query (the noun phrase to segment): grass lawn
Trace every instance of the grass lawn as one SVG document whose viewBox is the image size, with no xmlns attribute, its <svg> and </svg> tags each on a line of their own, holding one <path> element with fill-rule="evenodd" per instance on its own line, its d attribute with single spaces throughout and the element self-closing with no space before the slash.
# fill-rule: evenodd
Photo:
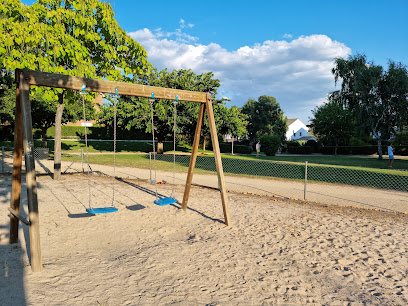
<svg viewBox="0 0 408 306">
<path fill-rule="evenodd" d="M 299 156 L 287 155 L 271 156 L 239 155 L 223 154 L 223 165 L 225 175 L 232 175 L 269 177 L 300 180 L 304 179 L 305 171 L 305 161 L 308 161 L 308 180 L 313 181 L 381 188 L 406 191 L 408 187 L 408 159 L 397 157 L 394 163 L 394 169 L 388 169 L 388 156 L 381 160 L 374 156 L 342 156 L 308 155 Z M 143 142 L 119 141 L 117 145 L 116 163 L 118 166 L 135 167 L 150 169 L 149 157 L 145 152 L 151 151 L 151 143 Z M 90 141 L 88 151 L 90 152 L 89 159 L 91 164 L 113 165 L 113 143 L 109 141 Z M 63 153 L 62 159 L 68 161 L 74 160 L 80 149 L 85 149 L 84 141 L 63 141 L 62 145 Z M 205 156 L 200 154 L 196 163 L 196 172 L 215 172 L 215 164 L 212 152 L 206 152 Z M 184 154 L 191 151 L 191 147 L 185 146 L 179 150 L 176 160 L 176 172 L 186 172 L 189 165 L 189 156 Z M 173 155 L 159 155 L 157 162 L 157 169 L 172 171 L 173 167 Z M 172 143 L 165 143 L 165 151 L 172 149 Z M 12 147 L 12 143 L 0 142 L 0 146 Z M 51 140 L 48 144 L 52 157 L 52 149 L 53 143 Z M 40 147 L 40 142 L 35 144 Z"/>
</svg>

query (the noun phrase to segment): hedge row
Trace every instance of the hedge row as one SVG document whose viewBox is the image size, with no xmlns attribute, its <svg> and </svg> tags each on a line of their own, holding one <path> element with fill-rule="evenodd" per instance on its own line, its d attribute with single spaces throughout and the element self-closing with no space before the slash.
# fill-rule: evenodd
<svg viewBox="0 0 408 306">
<path fill-rule="evenodd" d="M 251 154 L 252 152 L 252 148 L 249 146 L 242 145 L 238 145 L 234 144 L 233 151 L 234 149 L 234 153 L 245 154 Z M 232 151 L 232 143 L 220 143 L 220 149 L 221 153 L 231 153 Z"/>
<path fill-rule="evenodd" d="M 146 133 L 142 130 L 132 129 L 129 130 L 118 127 L 116 132 L 118 140 L 147 140 L 151 139 L 151 134 Z M 87 127 L 87 135 L 89 139 L 113 140 L 113 129 L 108 127 L 97 126 Z M 78 126 L 62 126 L 61 133 L 61 137 L 67 139 L 83 139 L 85 135 L 84 131 L 84 127 Z M 55 138 L 55 127 L 53 126 L 47 130 L 47 138 Z"/>
</svg>

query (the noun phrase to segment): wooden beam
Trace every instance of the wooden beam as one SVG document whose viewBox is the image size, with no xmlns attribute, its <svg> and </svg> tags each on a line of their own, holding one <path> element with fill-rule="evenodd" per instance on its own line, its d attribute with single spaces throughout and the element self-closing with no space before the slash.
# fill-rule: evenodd
<svg viewBox="0 0 408 306">
<path fill-rule="evenodd" d="M 224 216 L 225 223 L 227 226 L 230 225 L 229 210 L 228 205 L 227 192 L 224 178 L 223 169 L 220 151 L 217 132 L 215 122 L 212 104 L 210 95 L 206 103 L 207 114 L 208 118 L 214 155 L 217 173 L 218 179 L 218 183 L 221 197 Z"/>
<path fill-rule="evenodd" d="M 10 208 L 19 213 L 20 209 L 21 188 L 22 168 L 22 156 L 23 140 L 22 117 L 21 104 L 19 83 L 17 83 L 16 94 L 15 121 L 14 149 L 13 160 L 12 184 L 11 199 Z M 10 244 L 18 242 L 18 235 L 19 219 L 13 215 L 10 215 L 10 236 L 9 240 Z"/>
<path fill-rule="evenodd" d="M 24 76 L 22 72 L 19 76 L 19 80 L 20 96 L 22 109 L 23 137 L 24 135 L 23 143 L 25 158 L 26 180 L 29 217 L 30 224 L 29 227 L 30 245 L 31 255 L 31 267 L 33 272 L 40 272 L 42 269 L 42 263 L 40 239 L 39 214 L 38 206 L 37 189 L 34 155 L 34 145 L 32 129 L 31 104 L 29 98 L 29 90 L 30 86 Z"/>
<path fill-rule="evenodd" d="M 9 209 L 8 209 L 13 216 L 17 218 L 25 224 L 28 225 L 30 225 L 30 222 L 27 220 L 13 209 L 9 207 Z"/>
<path fill-rule="evenodd" d="M 185 210 L 187 207 L 192 182 L 193 174 L 196 162 L 196 159 L 198 154 L 198 150 L 201 132 L 201 129 L 204 115 L 205 105 L 206 104 L 201 104 L 200 106 L 198 118 L 195 132 L 192 150 L 191 154 L 189 167 L 187 176 L 185 189 L 183 198 L 182 207 Z"/>
<path fill-rule="evenodd" d="M 151 98 L 153 91 L 155 99 L 164 99 L 175 100 L 176 94 L 179 101 L 185 101 L 205 103 L 207 94 L 206 93 L 182 90 L 172 89 L 152 86 L 128 83 L 108 81 L 104 80 L 87 78 L 51 73 L 28 70 L 24 70 L 16 69 L 16 73 L 22 73 L 29 85 L 68 89 L 80 91 L 82 88 L 82 84 L 85 84 L 86 91 L 91 92 L 95 92 L 115 94 L 116 93 L 115 89 L 117 88 L 117 94 L 122 95 L 144 97 Z"/>
</svg>

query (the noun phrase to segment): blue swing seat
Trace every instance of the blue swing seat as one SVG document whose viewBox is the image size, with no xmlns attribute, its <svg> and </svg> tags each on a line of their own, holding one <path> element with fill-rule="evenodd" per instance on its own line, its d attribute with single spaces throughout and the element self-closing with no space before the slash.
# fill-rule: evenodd
<svg viewBox="0 0 408 306">
<path fill-rule="evenodd" d="M 157 200 L 154 201 L 154 203 L 160 206 L 162 206 L 172 204 L 177 202 L 177 199 L 170 197 L 164 197 L 166 198 L 161 198 Z"/>
<path fill-rule="evenodd" d="M 118 211 L 118 208 L 114 207 L 103 207 L 99 208 L 92 208 L 86 209 L 87 212 L 91 214 L 104 213 L 109 213 Z"/>
</svg>

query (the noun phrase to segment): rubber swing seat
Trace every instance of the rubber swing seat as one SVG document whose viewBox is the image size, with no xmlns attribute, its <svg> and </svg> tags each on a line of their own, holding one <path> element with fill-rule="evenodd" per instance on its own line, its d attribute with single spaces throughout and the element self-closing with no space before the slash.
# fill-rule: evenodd
<svg viewBox="0 0 408 306">
<path fill-rule="evenodd" d="M 154 203 L 160 206 L 162 206 L 172 204 L 177 202 L 177 199 L 170 197 L 164 197 L 166 198 L 161 198 L 157 200 L 154 201 Z"/>
<path fill-rule="evenodd" d="M 110 213 L 118 211 L 118 208 L 114 207 L 103 207 L 99 208 L 90 208 L 86 209 L 87 212 L 91 214 L 106 213 Z"/>
</svg>

